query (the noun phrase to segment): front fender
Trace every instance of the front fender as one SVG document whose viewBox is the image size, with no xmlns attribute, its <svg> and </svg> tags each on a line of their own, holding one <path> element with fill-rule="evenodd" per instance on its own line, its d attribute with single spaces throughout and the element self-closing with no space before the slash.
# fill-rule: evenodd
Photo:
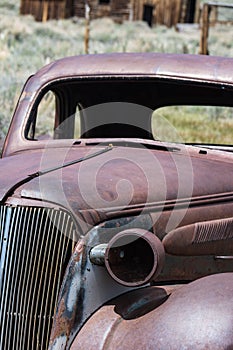
<svg viewBox="0 0 233 350">
<path fill-rule="evenodd" d="M 163 292 L 163 287 L 150 287 L 144 288 L 139 291 L 132 291 L 113 300 L 99 309 L 85 324 L 73 342 L 70 350 L 101 350 L 105 349 L 118 350 L 135 350 L 140 349 L 147 350 L 155 350 L 208 349 L 214 350 L 227 349 L 233 349 L 233 273 L 223 273 L 202 278 L 174 290 L 171 294 Z M 158 295 L 162 296 L 158 304 Z"/>
</svg>

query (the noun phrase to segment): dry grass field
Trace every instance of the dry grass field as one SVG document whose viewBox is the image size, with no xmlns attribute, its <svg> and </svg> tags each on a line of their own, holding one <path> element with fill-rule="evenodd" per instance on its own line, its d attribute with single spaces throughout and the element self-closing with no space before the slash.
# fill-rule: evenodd
<svg viewBox="0 0 233 350">
<path fill-rule="evenodd" d="M 32 16 L 19 16 L 19 0 L 1 0 L 0 5 L 0 72 L 1 76 L 0 95 L 0 139 L 4 138 L 20 91 L 27 77 L 46 63 L 64 56 L 80 54 L 84 54 L 84 37 L 85 27 L 83 19 L 73 18 L 68 20 L 50 21 L 46 23 L 35 22 Z M 126 22 L 120 25 L 115 23 L 109 18 L 91 21 L 90 34 L 90 53 L 117 52 L 149 52 L 186 53 L 197 54 L 199 50 L 200 30 L 189 26 L 178 33 L 174 28 L 168 29 L 162 26 L 156 26 L 149 28 L 145 22 Z M 210 55 L 233 56 L 233 25 L 217 25 L 210 29 L 209 44 Z M 220 15 L 229 17 L 229 13 L 223 13 Z"/>
</svg>

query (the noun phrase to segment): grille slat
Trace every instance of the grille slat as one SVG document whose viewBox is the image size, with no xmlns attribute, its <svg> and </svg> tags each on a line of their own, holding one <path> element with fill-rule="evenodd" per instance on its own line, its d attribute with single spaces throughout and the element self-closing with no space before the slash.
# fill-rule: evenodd
<svg viewBox="0 0 233 350">
<path fill-rule="evenodd" d="M 33 251 L 35 251 L 35 256 L 31 257 L 31 259 L 30 263 L 32 276 L 35 276 L 35 280 L 38 281 L 38 275 L 36 272 L 40 265 L 38 264 L 40 263 L 39 258 L 40 253 L 42 253 L 43 246 L 41 242 L 37 239 L 36 234 L 34 235 L 33 246 Z M 35 324 L 34 313 L 34 306 L 33 308 L 34 303 L 33 303 L 35 295 L 35 292 L 39 292 L 37 290 L 37 285 L 33 285 L 33 283 L 30 283 L 30 278 L 28 281 L 27 287 L 26 289 L 30 292 L 28 292 L 31 297 L 31 304 L 28 304 L 26 310 L 25 314 L 28 315 L 28 325 Z M 32 224 L 35 229 L 35 233 L 39 230 L 40 233 L 42 228 L 43 217 L 41 217 L 41 213 L 42 209 L 39 209 L 39 214 L 36 218 L 33 214 L 33 222 Z M 30 340 L 32 337 L 32 329 L 30 326 L 28 335 L 26 339 L 24 338 L 23 348 L 29 348 Z M 26 347 L 25 343 L 28 342 L 27 346 Z M 42 237 L 44 238 L 44 234 Z"/>
<path fill-rule="evenodd" d="M 5 219 L 4 221 L 6 209 L 4 207 L 0 207 L 0 232 L 3 232 L 4 230 L 4 225 Z M 4 237 L 3 235 L 0 235 L 0 255 L 1 257 L 3 247 L 3 243 Z"/>
<path fill-rule="evenodd" d="M 9 254 L 9 263 L 6 267 L 6 271 L 8 270 L 10 275 L 12 276 L 12 280 L 14 281 L 15 280 L 17 265 L 15 262 L 15 257 L 14 252 L 17 252 L 15 248 L 19 246 L 19 235 L 17 235 L 16 224 L 18 222 L 20 213 L 19 211 L 17 212 L 13 212 L 12 215 L 11 223 L 12 233 L 12 247 L 11 254 Z M 14 300 L 13 296 L 13 292 L 15 288 L 15 284 L 13 285 L 10 284 L 10 280 L 8 278 L 8 285 L 6 291 L 6 295 L 8 296 L 9 302 L 8 315 L 6 325 L 5 333 L 11 335 L 12 327 L 12 321 L 14 318 L 13 310 L 14 310 L 13 300 Z M 4 349 L 9 349 L 11 350 L 10 345 L 10 343 L 8 343 L 6 337 L 5 340 L 5 344 Z"/>
<path fill-rule="evenodd" d="M 51 260 L 54 262 L 53 265 L 55 269 L 55 274 L 59 276 L 58 263 L 54 254 L 54 250 L 52 250 L 50 251 L 51 255 Z M 59 232 L 57 228 L 56 228 L 55 232 L 56 238 L 56 242 L 58 246 L 56 250 L 60 252 L 58 253 L 62 255 L 61 246 L 62 242 L 60 238 L 59 240 Z M 49 302 L 48 295 L 45 295 L 45 309 L 46 309 L 50 310 L 48 312 L 49 315 L 53 314 L 53 311 L 55 310 L 51 310 L 51 305 L 50 307 Z M 52 286 L 52 293 L 53 293 L 52 297 L 54 297 L 54 292 L 55 294 L 57 285 L 54 285 L 54 282 L 51 278 L 50 281 L 49 281 Z M 59 219 L 58 227 L 60 227 L 61 223 L 61 216 Z M 44 329 L 43 330 L 44 332 Z"/>
<path fill-rule="evenodd" d="M 49 237 L 48 235 L 43 235 L 44 238 L 42 244 L 42 249 L 40 250 L 40 254 L 38 267 L 37 269 L 38 273 L 40 272 L 40 268 L 39 267 L 42 263 L 43 255 L 42 250 L 46 251 L 47 252 L 48 251 Z M 41 273 L 39 274 L 38 285 L 38 294 L 39 292 L 40 296 L 43 291 L 44 293 L 47 292 L 43 290 L 43 274 Z M 34 293 L 33 300 L 33 304 L 35 304 L 35 314 L 39 315 L 40 311 L 42 311 L 38 308 L 42 305 L 39 305 L 39 299 L 35 297 L 37 296 Z M 37 333 L 36 322 L 34 322 L 33 333 L 33 343 L 37 342 Z M 49 233 L 51 230 L 51 221 L 49 226 L 48 224 L 48 217 L 46 217 L 45 222 L 45 227 L 48 227 Z M 39 321 L 39 327 L 37 328 L 41 329 L 40 328 L 41 323 Z M 41 322 L 41 317 L 40 320 Z M 43 349 L 43 344 L 42 347 Z"/>
<path fill-rule="evenodd" d="M 56 249 L 53 249 L 52 244 L 50 244 L 48 251 L 48 261 L 52 261 L 52 265 L 54 266 L 54 262 L 53 257 L 52 255 L 53 251 L 59 252 L 60 255 L 59 249 L 57 249 L 56 245 L 58 241 L 59 237 L 57 237 L 57 229 L 56 231 L 57 224 L 56 219 L 57 221 L 57 213 L 53 213 L 52 221 L 56 223 L 55 224 L 53 227 L 53 235 L 55 238 L 55 245 Z M 39 323 L 42 324 L 42 337 L 44 333 L 45 332 L 44 327 L 43 317 L 49 317 L 51 316 L 50 311 L 47 304 L 47 300 L 46 299 L 47 295 L 46 291 L 44 291 L 42 296 L 41 305 L 41 311 L 44 310 L 48 310 L 46 315 L 43 311 L 40 318 Z M 54 290 L 55 289 L 51 288 L 51 284 L 52 280 L 50 277 L 48 284 L 50 284 L 48 286 L 53 292 Z M 45 273 L 47 274 L 49 271 L 49 266 L 47 263 Z M 52 297 L 53 299 L 53 294 Z"/>
<path fill-rule="evenodd" d="M 65 267 L 71 255 L 73 242 L 69 237 L 77 237 L 75 225 L 70 215 L 64 211 L 58 209 L 30 207 L 20 207 L 0 206 L 0 262 L 1 272 L 0 281 L 1 285 L 0 294 L 0 350 L 44 350 L 48 348 L 48 344 L 55 306 Z"/>
<path fill-rule="evenodd" d="M 25 324 L 27 329 L 29 329 L 29 334 L 27 335 L 24 331 L 22 339 L 21 340 L 21 347 L 22 349 L 26 349 L 25 343 L 27 336 L 30 337 L 29 317 L 30 319 L 29 310 L 31 309 L 31 305 L 30 292 L 31 292 L 29 283 L 34 281 L 33 280 L 33 259 L 35 262 L 36 256 L 32 256 L 32 254 L 27 254 L 25 269 L 28 272 L 24 274 L 24 279 L 23 290 L 28 300 L 28 303 L 23 303 L 22 311 L 22 315 L 25 316 Z M 37 254 L 38 249 L 35 249 L 36 238 L 36 234 L 31 234 L 31 231 L 29 235 L 30 239 L 29 244 L 29 248 L 32 252 L 36 252 Z M 35 212 L 32 208 L 33 211 L 31 216 L 30 214 L 31 221 L 30 221 L 29 230 L 31 227 L 35 227 Z"/>
<path fill-rule="evenodd" d="M 22 328 L 25 323 L 25 316 L 22 311 L 24 303 L 25 288 L 24 288 L 26 276 L 26 274 L 23 268 L 21 268 L 19 275 L 19 280 L 18 285 L 19 285 L 18 306 L 18 317 L 19 321 L 17 331 L 17 339 L 16 343 L 19 349 L 21 349 L 21 344 L 22 340 L 21 336 L 23 336 L 23 328 Z M 23 228 L 24 235 L 23 239 L 24 245 L 22 253 L 23 254 L 19 256 L 18 264 L 22 266 L 26 267 L 27 257 L 27 252 L 29 251 L 29 247 L 30 241 L 28 237 L 32 239 L 33 235 L 30 236 L 29 232 L 30 222 L 28 219 L 28 213 L 29 209 L 25 207 L 24 216 L 24 223 L 22 229 L 20 226 L 20 232 Z"/>
<path fill-rule="evenodd" d="M 44 276 L 41 274 L 40 289 L 40 293 L 42 293 L 41 302 L 41 304 L 39 305 L 39 301 L 37 298 L 36 309 L 38 310 L 39 306 L 40 306 L 41 306 L 40 311 L 43 310 L 42 305 L 44 305 L 44 299 L 46 292 L 47 291 L 43 289 L 43 285 L 41 285 L 42 282 L 43 284 Z M 52 245 L 48 243 L 50 243 L 49 236 L 48 238 L 47 236 L 45 249 L 48 255 L 48 261 L 50 258 L 50 252 L 52 248 Z M 43 328 L 45 324 L 42 317 L 40 317 L 39 320 L 39 327 L 37 328 L 41 329 L 42 327 L 42 334 L 44 334 L 44 330 Z M 33 335 L 33 339 L 37 338 L 36 330 L 36 326 L 34 323 Z M 52 225 L 53 217 L 52 220 L 49 222 L 48 227 L 49 231 L 53 230 L 52 229 Z M 48 264 L 46 264 L 45 271 L 45 275 L 49 274 L 48 273 Z M 39 313 L 38 311 L 37 310 L 37 315 Z M 54 216 L 54 212 L 52 215 Z"/>
<path fill-rule="evenodd" d="M 6 272 L 8 268 L 9 260 L 11 255 L 11 251 L 8 246 L 12 246 L 13 239 L 13 235 L 8 234 L 11 230 L 11 211 L 8 212 L 7 211 L 4 220 L 5 218 L 5 224 L 3 230 L 3 247 L 1 257 L 1 291 L 1 330 L 2 330 L 0 345 L 0 349 L 4 349 L 4 345 L 5 339 L 4 334 L 6 334 L 6 328 L 9 315 L 9 311 L 6 304 L 5 300 L 9 299 L 8 298 L 7 292 L 9 288 L 9 279 L 8 281 Z M 6 322 L 3 322 L 3 318 L 5 314 L 6 316 Z"/>
<path fill-rule="evenodd" d="M 16 332 L 19 327 L 20 323 L 20 319 L 21 317 L 19 311 L 19 303 L 21 295 L 19 288 L 17 288 L 17 283 L 15 283 L 16 296 L 15 297 L 16 302 L 15 305 L 15 314 L 16 312 L 15 326 L 13 331 L 12 338 L 15 340 L 13 344 L 15 346 L 11 349 L 18 349 L 19 347 L 19 339 L 17 336 L 17 332 Z M 20 238 L 20 234 L 18 235 L 19 241 L 19 245 L 18 254 L 16 254 L 15 263 L 16 261 L 17 267 L 17 275 L 19 280 L 20 282 L 20 280 L 19 276 L 22 275 L 23 270 L 20 265 L 19 263 L 20 261 L 20 257 L 24 256 L 26 254 L 26 250 L 24 248 L 24 240 Z M 26 221 L 24 219 L 24 212 L 23 208 L 19 208 L 20 214 L 20 218 L 18 227 L 20 227 L 23 233 L 25 230 Z"/>
</svg>

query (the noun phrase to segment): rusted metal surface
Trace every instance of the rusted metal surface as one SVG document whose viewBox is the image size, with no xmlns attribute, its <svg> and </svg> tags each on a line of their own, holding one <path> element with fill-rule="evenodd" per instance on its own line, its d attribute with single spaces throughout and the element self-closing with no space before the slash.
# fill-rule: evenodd
<svg viewBox="0 0 233 350">
<path fill-rule="evenodd" d="M 190 169 L 186 168 L 185 155 L 180 152 L 172 153 L 165 151 L 160 151 L 143 149 L 136 152 L 133 148 L 116 147 L 109 153 L 103 154 L 79 164 L 74 164 L 63 169 L 53 171 L 22 185 L 24 179 L 29 180 L 29 174 L 65 163 L 96 152 L 96 147 L 72 147 L 68 152 L 64 149 L 66 157 L 61 156 L 64 151 L 54 153 L 53 149 L 48 153 L 42 169 L 41 168 L 43 152 L 36 150 L 27 155 L 27 164 L 23 163 L 24 153 L 2 159 L 1 164 L 4 169 L 8 168 L 8 177 L 2 171 L 0 175 L 2 186 L 0 192 L 2 201 L 7 195 L 12 195 L 14 190 L 18 197 L 48 201 L 65 207 L 77 217 L 84 233 L 90 228 L 98 223 L 122 214 L 127 215 L 138 215 L 142 212 L 153 212 L 153 219 L 157 235 L 162 238 L 164 232 L 168 232 L 180 225 L 187 225 L 193 222 L 202 221 L 228 218 L 232 217 L 232 209 L 233 189 L 232 178 L 233 158 L 229 156 L 225 158 L 213 151 L 209 151 L 205 157 L 198 154 L 198 150 L 190 154 L 191 164 Z M 116 185 L 122 179 L 130 181 L 130 186 L 127 191 L 117 192 Z M 166 228 L 172 211 L 177 218 L 181 217 L 181 224 L 174 221 L 174 225 Z M 135 160 L 145 172 L 139 179 Z M 93 179 L 86 176 L 87 173 L 92 175 L 96 174 L 96 169 L 100 169 L 98 176 Z M 179 159 L 180 169 L 176 169 L 178 164 L 174 159 Z M 89 185 L 89 181 L 94 181 L 95 188 Z M 190 185 L 190 170 L 192 177 L 192 189 Z M 211 175 L 205 176 L 212 168 Z M 163 170 L 158 173 L 158 165 Z M 165 209 L 164 215 L 158 215 Z M 188 219 L 183 221 L 183 215 Z M 218 203 L 224 203 L 224 207 Z M 104 168 L 100 164 L 105 164 Z"/>
<path fill-rule="evenodd" d="M 100 314 L 99 310 L 95 315 L 95 323 L 101 325 L 97 332 L 96 330 L 92 334 L 92 339 L 93 343 L 91 344 L 84 340 L 82 336 L 82 330 L 81 333 L 81 337 L 76 339 L 71 347 L 72 350 L 80 348 L 90 349 L 94 349 L 99 350 L 106 346 L 108 342 L 108 334 L 113 333 L 115 327 L 121 319 L 121 315 L 127 319 L 132 319 L 138 316 L 142 316 L 143 314 L 148 312 L 154 309 L 160 305 L 166 300 L 170 293 L 166 288 L 146 288 L 146 289 L 135 291 L 131 293 L 127 293 L 121 298 L 122 304 L 118 303 L 117 308 L 117 312 L 114 312 L 115 306 L 113 302 L 111 305 L 102 306 Z"/>
<path fill-rule="evenodd" d="M 132 289 L 124 286 L 117 283 L 111 278 L 106 269 L 101 266 L 93 265 L 89 258 L 89 254 L 92 247 L 98 244 L 108 241 L 110 237 L 114 235 L 116 231 L 116 226 L 111 230 L 106 230 L 100 224 L 100 227 L 93 228 L 87 235 L 79 241 L 76 247 L 68 266 L 64 278 L 64 282 L 61 290 L 51 336 L 50 347 L 51 350 L 60 350 L 69 348 L 76 334 L 92 313 L 96 311 L 99 307 L 109 300 Z M 117 230 L 121 230 L 121 225 L 125 226 L 125 220 L 119 220 L 114 222 L 118 224 Z"/>
<path fill-rule="evenodd" d="M 220 57 L 211 57 L 207 58 L 203 56 L 145 53 L 141 54 L 128 53 L 124 54 L 87 55 L 65 58 L 52 63 L 43 68 L 30 78 L 26 84 L 16 109 L 14 123 L 11 124 L 10 130 L 3 151 L 3 156 L 7 156 L 20 150 L 45 146 L 45 142 L 39 141 L 33 145 L 23 137 L 23 129 L 25 125 L 25 118 L 29 118 L 29 113 L 32 106 L 41 89 L 54 82 L 70 79 L 85 78 L 93 78 L 98 79 L 119 77 L 130 78 L 136 77 L 171 78 L 177 80 L 181 79 L 185 80 L 226 84 L 232 84 L 233 80 L 232 67 L 232 59 Z"/>
<path fill-rule="evenodd" d="M 209 276 L 184 286 L 175 291 L 166 299 L 166 291 L 154 287 L 154 297 L 150 295 L 150 300 L 155 300 L 160 293 L 164 293 L 165 300 L 158 308 L 156 304 L 149 312 L 142 315 L 132 312 L 132 317 L 127 317 L 127 304 L 125 296 L 119 298 L 104 306 L 94 314 L 81 330 L 70 349 L 75 350 L 83 348 L 91 350 L 109 349 L 113 350 L 121 348 L 127 350 L 140 349 L 172 349 L 176 350 L 185 349 L 211 349 L 216 350 L 233 348 L 233 333 L 232 329 L 233 319 L 232 307 L 233 299 L 233 273 Z M 128 302 L 130 306 L 131 301 L 129 296 Z M 140 297 L 138 297 L 138 303 L 140 306 Z M 147 291 L 145 291 L 144 298 L 147 296 Z M 134 300 L 133 306 L 138 304 Z"/>
<path fill-rule="evenodd" d="M 165 248 L 168 253 L 176 255 L 233 255 L 233 218 L 227 218 L 229 219 L 224 219 L 201 222 L 197 222 L 194 224 L 185 226 L 182 228 L 178 228 L 172 231 L 164 238 L 163 243 Z"/>
<path fill-rule="evenodd" d="M 134 228 L 132 229 L 124 230 L 114 236 L 108 243 L 95 245 L 91 250 L 89 254 L 90 260 L 94 265 L 105 266 L 111 277 L 119 283 L 125 286 L 140 286 L 148 283 L 159 275 L 163 267 L 165 256 L 164 248 L 161 242 L 153 233 L 143 229 Z"/>
<path fill-rule="evenodd" d="M 63 286 L 63 292 L 60 296 L 58 301 L 58 305 L 59 305 L 51 335 L 52 343 L 53 343 L 51 348 L 58 349 L 65 349 L 67 345 L 69 338 L 70 334 L 74 327 L 75 320 L 82 317 L 83 307 L 83 299 L 85 290 L 81 284 L 80 279 L 82 275 L 82 257 L 85 250 L 84 245 L 84 240 L 80 238 L 80 240 L 76 246 L 72 259 L 68 267 L 67 278 L 65 278 L 66 283 Z M 70 285 L 70 281 L 74 283 Z"/>
<path fill-rule="evenodd" d="M 126 292 L 129 288 L 124 289 L 111 278 L 102 266 L 93 265 L 89 259 L 89 254 L 92 248 L 99 244 L 105 244 L 113 238 L 123 229 L 134 226 L 137 227 L 151 227 L 152 223 L 147 216 L 139 216 L 141 217 L 116 219 L 112 221 L 108 221 L 101 225 L 91 230 L 82 242 L 77 246 L 76 250 L 80 251 L 80 255 L 74 254 L 68 267 L 58 305 L 51 341 L 51 349 L 65 349 L 65 344 L 70 345 L 75 337 L 79 332 L 89 315 L 96 311 L 102 305 L 113 297 Z M 232 271 L 232 261 L 228 259 L 219 259 L 212 256 L 193 256 L 187 257 L 166 255 L 166 263 L 160 275 L 155 279 L 154 284 L 160 284 L 169 281 L 175 285 L 175 281 L 190 281 L 204 276 L 210 274 Z M 133 298 L 135 294 L 123 296 L 121 300 L 120 309 L 125 305 L 124 317 L 129 319 L 141 316 L 151 311 L 157 305 L 166 300 L 174 286 L 163 286 L 162 290 L 152 289 L 156 293 L 151 292 L 147 295 L 147 288 L 134 293 L 140 293 L 139 301 Z M 69 300 L 73 300 L 75 310 L 69 313 L 67 310 L 74 310 L 68 306 Z M 108 310 L 107 322 L 111 332 L 111 322 L 108 317 L 112 318 Z M 100 329 L 97 335 L 95 332 L 97 338 L 105 339 Z M 94 334 L 92 334 L 91 341 L 94 346 L 95 342 L 93 339 Z M 67 332 L 62 328 L 65 323 Z M 79 248 L 81 243 L 82 251 Z M 106 324 L 103 318 L 102 323 Z M 90 350 L 92 345 L 89 342 Z M 78 297 L 82 294 L 82 298 Z"/>
<path fill-rule="evenodd" d="M 147 140 L 139 137 L 134 140 L 132 125 L 130 136 L 115 138 L 87 137 L 89 132 L 88 126 L 83 128 L 83 138 L 79 140 L 54 139 L 51 143 L 27 139 L 28 120 L 33 120 L 39 96 L 47 85 L 58 83 L 57 89 L 81 88 L 80 82 L 86 81 L 82 90 L 85 108 L 104 102 L 105 94 L 98 96 L 88 92 L 94 82 L 104 80 L 102 92 L 122 90 L 117 96 L 125 102 L 136 103 L 140 96 L 147 107 L 157 109 L 160 105 L 184 103 L 181 94 L 186 94 L 185 103 L 211 103 L 218 95 L 222 105 L 232 106 L 232 59 L 225 58 L 153 54 L 113 54 L 75 57 L 57 61 L 42 69 L 28 81 L 19 102 L 4 148 L 0 176 L 0 200 L 2 205 L 36 207 L 63 208 L 75 224 L 76 231 L 72 238 L 77 244 L 69 261 L 61 288 L 50 341 L 50 350 L 59 350 L 72 348 L 95 349 L 175 349 L 224 349 L 233 347 L 232 328 L 233 315 L 231 306 L 233 291 L 232 273 L 220 274 L 233 271 L 232 259 L 233 165 L 232 153 L 206 148 L 163 143 L 150 138 L 150 127 L 146 128 L 144 135 L 149 135 Z M 118 259 L 122 252 L 118 249 L 119 256 L 108 254 L 105 263 L 117 278 L 113 279 L 104 266 L 94 265 L 90 258 L 92 248 L 103 244 L 111 250 L 113 242 L 121 243 L 121 233 L 143 232 L 145 236 L 140 243 L 156 240 L 152 248 L 153 262 L 147 259 L 148 251 L 135 247 L 140 256 L 131 256 L 137 260 L 133 274 L 141 281 L 125 286 L 119 284 L 127 273 L 127 261 L 118 271 L 112 262 Z M 157 89 L 161 95 L 156 95 L 157 102 L 150 102 L 155 86 L 153 80 L 161 83 Z M 156 261 L 155 254 L 159 255 L 163 249 L 166 253 L 164 266 Z M 127 92 L 129 86 L 140 82 L 139 86 L 128 99 Z M 135 290 L 142 281 L 152 283 L 154 287 Z M 77 102 L 75 93 L 67 96 L 67 105 Z M 143 86 L 145 90 L 148 83 L 151 89 L 149 94 L 141 94 Z M 124 116 L 122 112 L 118 131 L 124 127 Z M 189 284 L 175 290 L 176 282 Z M 93 117 L 87 123 L 99 127 Z M 143 126 L 150 122 L 147 112 Z M 95 340 L 96 322 L 100 322 Z M 142 270 L 147 272 L 142 279 L 140 274 Z M 217 274 L 212 277 L 200 279 L 210 274 Z M 107 103 L 113 99 L 110 92 Z M 166 282 L 172 284 L 171 288 L 165 286 Z M 125 282 L 131 282 L 128 274 Z M 68 85 L 75 80 L 77 85 Z M 159 273 L 155 273 L 157 262 Z M 112 152 L 105 152 L 109 147 Z M 111 121 L 107 126 L 111 129 Z M 227 150 L 232 152 L 230 145 Z M 206 89 L 202 90 L 202 83 Z"/>
<path fill-rule="evenodd" d="M 175 206 L 187 207 L 191 205 L 195 207 L 213 203 L 232 201 L 233 195 L 232 173 L 233 159 L 222 159 L 220 155 L 215 154 L 215 159 L 204 158 L 197 153 L 190 156 L 191 162 L 190 168 L 186 167 L 186 155 L 179 152 L 172 154 L 166 151 L 140 150 L 135 153 L 135 149 L 129 148 L 115 147 L 111 152 L 72 166 L 46 174 L 38 178 L 34 178 L 28 183 L 21 186 L 17 193 L 24 197 L 56 202 L 67 207 L 75 214 L 84 216 L 83 220 L 91 225 L 94 225 L 108 216 L 119 215 L 122 210 L 127 211 L 134 208 L 138 213 L 143 210 L 160 211 L 169 204 L 171 208 Z M 4 168 L 10 169 L 8 178 L 1 172 L 2 190 L 2 198 L 16 182 L 36 171 L 41 159 L 41 153 L 36 150 L 31 157 L 27 155 L 27 168 L 22 161 L 24 154 L 3 159 L 1 163 Z M 79 148 L 74 147 L 66 154 L 66 161 L 74 160 L 86 154 L 92 153 L 92 148 L 84 147 Z M 59 165 L 61 152 L 54 154 L 52 150 L 45 162 L 53 166 Z M 130 191 L 123 191 L 117 194 L 116 187 L 121 178 L 130 181 Z M 100 176 L 95 177 L 95 190 L 90 184 L 91 178 L 84 174 L 95 174 L 98 167 Z M 135 161 L 144 169 L 144 174 L 138 179 L 137 165 L 135 165 Z M 88 215 L 89 209 L 91 214 L 95 208 L 96 216 Z M 193 178 L 192 188 L 190 188 L 190 173 Z M 207 177 L 208 169 L 212 169 L 211 174 Z M 162 171 L 158 173 L 158 164 Z M 16 166 L 19 172 L 13 172 Z M 179 161 L 180 169 L 176 169 Z M 101 164 L 105 165 L 101 170 Z M 224 177 L 221 176 L 224 171 Z"/>
<path fill-rule="evenodd" d="M 155 284 L 169 281 L 174 283 L 179 281 L 179 283 L 183 281 L 188 282 L 201 278 L 208 275 L 226 272 L 233 272 L 233 266 L 231 256 L 227 255 L 222 257 L 214 256 L 178 256 L 166 254 L 164 268 L 159 276 L 156 281 L 154 281 Z"/>
<path fill-rule="evenodd" d="M 34 75 L 27 84 L 26 92 L 36 92 L 39 86 L 42 86 L 54 80 L 66 78 L 98 76 L 135 76 L 139 75 L 150 76 L 170 77 L 174 78 L 195 79 L 203 81 L 207 81 L 228 83 L 232 83 L 232 76 L 229 74 L 232 70 L 232 58 L 216 57 L 213 56 L 208 58 L 196 55 L 184 55 L 152 53 L 126 53 L 124 54 L 84 55 L 65 58 L 56 61 L 43 68 Z"/>
<path fill-rule="evenodd" d="M 119 295 L 123 292 L 116 283 L 115 285 L 113 280 L 109 279 L 101 267 L 93 267 L 88 260 L 87 254 L 88 248 L 82 261 L 74 257 L 69 266 L 63 287 L 54 326 L 53 335 L 51 341 L 51 349 L 66 349 L 62 344 L 70 344 L 78 332 L 88 316 L 106 301 L 110 299 L 113 292 Z M 195 278 L 199 278 L 207 274 L 225 271 L 232 271 L 232 264 L 228 261 L 216 261 L 216 267 L 213 266 L 213 257 L 202 257 L 200 260 L 195 257 L 186 258 L 180 257 L 169 261 L 168 255 L 166 258 L 166 267 L 159 278 L 161 280 L 171 281 L 172 279 L 191 280 Z M 94 229 L 92 239 L 85 243 L 87 247 L 110 240 L 109 232 L 111 225 L 109 221 L 109 228 L 107 223 L 102 228 L 102 239 Z M 141 293 L 141 301 L 135 302 L 134 308 L 128 306 L 128 308 L 132 314 L 136 314 L 141 316 L 141 313 L 151 311 L 150 306 L 145 305 L 147 301 L 152 299 L 146 297 L 146 292 L 143 298 Z M 67 318 L 68 303 L 70 297 L 78 308 Z M 101 330 L 97 333 L 92 329 L 97 338 L 105 339 Z M 89 343 L 87 348 L 97 344 L 91 336 L 91 344 Z M 109 320 L 110 314 L 108 309 L 106 321 L 110 326 L 111 323 Z M 113 223 L 113 227 L 120 229 L 120 225 L 117 224 L 118 220 L 115 220 L 116 226 Z M 66 324 L 67 333 L 60 326 Z M 78 296 L 82 289 L 82 300 Z M 82 272 L 78 269 L 81 264 L 83 268 Z M 123 297 L 122 301 L 124 304 L 127 298 Z M 79 260 L 79 264 L 75 266 L 76 260 Z M 106 324 L 104 315 L 102 323 Z M 166 294 L 163 294 L 163 300 L 166 299 Z M 124 317 L 130 312 L 124 312 Z M 82 281 L 81 286 L 77 281 Z M 137 310 L 138 305 L 142 308 Z M 116 233 L 115 228 L 112 234 Z M 167 286 L 162 288 L 166 290 Z M 76 319 L 73 318 L 76 313 Z M 87 337 L 87 332 L 84 336 Z M 154 305 L 154 298 L 152 304 Z M 132 300 L 131 296 L 128 297 Z"/>
<path fill-rule="evenodd" d="M 165 255 L 164 248 L 160 240 L 151 232 L 141 229 L 136 229 L 123 230 L 112 238 L 109 242 L 106 248 L 105 259 L 105 265 L 111 277 L 119 283 L 125 286 L 131 287 L 135 287 L 147 284 L 148 283 L 159 275 L 164 265 Z"/>
</svg>

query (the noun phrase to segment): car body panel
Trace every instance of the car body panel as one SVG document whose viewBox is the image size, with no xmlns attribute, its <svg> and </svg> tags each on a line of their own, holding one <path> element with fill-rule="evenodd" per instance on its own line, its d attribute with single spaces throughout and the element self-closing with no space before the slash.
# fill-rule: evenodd
<svg viewBox="0 0 233 350">
<path fill-rule="evenodd" d="M 56 154 L 52 148 L 42 152 L 37 150 L 32 152 L 27 161 L 27 167 L 23 164 L 24 153 L 3 159 L 1 163 L 6 172 L 9 166 L 8 172 L 12 176 L 2 176 L 2 199 L 18 182 L 17 194 L 25 198 L 32 198 L 45 201 L 53 201 L 58 204 L 68 206 L 76 216 L 81 211 L 95 210 L 101 216 L 93 218 L 90 224 L 94 225 L 109 213 L 124 211 L 135 208 L 160 208 L 169 203 L 174 205 L 180 203 L 188 207 L 190 203 L 212 201 L 228 201 L 233 195 L 233 183 L 232 178 L 233 158 L 222 159 L 219 154 L 209 150 L 207 154 L 201 155 L 198 148 L 188 157 L 187 150 L 183 152 L 178 150 L 172 152 L 161 150 L 149 150 L 143 147 L 137 148 L 137 155 L 133 147 L 118 147 L 113 146 L 111 151 L 69 166 L 34 177 L 34 173 L 38 173 L 80 159 L 86 155 L 94 154 L 98 150 L 105 149 L 105 146 L 85 147 L 74 146 L 70 149 L 62 148 Z M 121 178 L 122 171 L 124 171 L 124 180 L 130 182 L 130 187 L 126 184 L 126 188 L 119 191 L 116 186 Z M 206 175 L 211 167 L 211 174 Z M 25 179 L 26 184 L 20 184 Z M 89 186 L 90 180 L 94 186 Z M 94 177 L 98 170 L 98 176 Z M 17 172 L 13 171 L 16 166 Z M 89 178 L 85 175 L 89 173 Z M 190 187 L 190 178 L 192 182 Z"/>
<path fill-rule="evenodd" d="M 40 70 L 27 81 L 16 108 L 15 114 L 18 116 L 11 125 L 3 149 L 2 155 L 6 156 L 16 152 L 20 149 L 30 149 L 30 142 L 26 141 L 23 132 L 23 128 L 28 117 L 31 108 L 41 90 L 53 82 L 57 82 L 65 80 L 81 78 L 101 78 L 106 77 L 110 78 L 119 77 L 145 77 L 162 78 L 166 79 L 171 78 L 175 80 L 193 81 L 220 84 L 224 87 L 232 83 L 232 64 L 231 59 L 220 57 L 209 57 L 193 55 L 185 55 L 165 54 L 149 53 L 145 54 L 137 53 L 126 54 L 112 54 L 80 56 L 76 56 L 62 59 L 54 62 L 46 66 Z"/>
<path fill-rule="evenodd" d="M 153 294 L 150 289 L 145 289 L 143 296 L 133 299 L 137 292 L 131 293 L 128 297 L 124 295 L 100 308 L 87 322 L 80 332 L 77 338 L 71 347 L 71 350 L 76 350 L 82 348 L 93 350 L 109 349 L 114 350 L 119 348 L 128 350 L 135 349 L 172 349 L 176 350 L 181 349 L 231 349 L 233 340 L 232 324 L 233 320 L 232 309 L 233 282 L 232 274 L 220 274 L 217 276 L 209 276 L 191 283 L 174 291 L 169 295 L 165 289 L 157 287 L 150 287 L 154 289 Z M 144 311 L 148 307 L 149 311 L 142 315 L 140 305 L 144 302 Z M 89 336 L 92 334 L 93 338 Z"/>
<path fill-rule="evenodd" d="M 75 349 L 146 349 L 233 349 L 232 272 L 233 268 L 233 145 L 185 144 L 155 140 L 151 132 L 151 114 L 154 109 L 175 104 L 223 106 L 233 108 L 233 58 L 147 53 L 125 53 L 81 56 L 66 58 L 50 63 L 27 80 L 18 103 L 3 149 L 3 157 L 0 161 L 0 258 L 2 290 L 0 294 L 0 312 L 3 317 L 3 326 L 0 330 L 0 346 L 17 350 L 48 348 L 52 350 Z M 53 137 L 46 140 L 35 137 L 38 107 L 42 98 L 49 91 L 55 94 Z M 72 116 L 78 106 L 82 126 L 80 138 L 63 137 L 61 124 Z M 110 115 L 105 118 L 101 108 L 104 103 L 111 104 Z M 85 110 L 93 107 L 94 114 Z M 56 287 L 51 285 L 56 276 Z M 143 132 L 133 133 L 141 128 Z M 28 136 L 31 127 L 32 137 Z"/>
</svg>

